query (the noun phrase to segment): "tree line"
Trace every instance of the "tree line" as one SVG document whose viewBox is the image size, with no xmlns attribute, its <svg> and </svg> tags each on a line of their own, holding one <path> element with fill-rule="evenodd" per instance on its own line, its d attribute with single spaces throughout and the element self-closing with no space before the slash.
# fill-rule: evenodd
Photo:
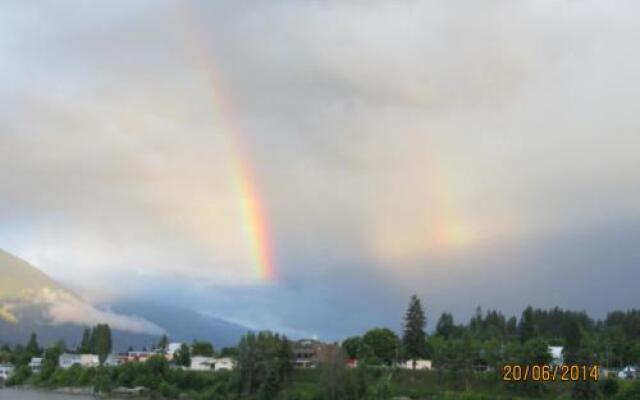
<svg viewBox="0 0 640 400">
<path fill-rule="evenodd" d="M 19 367 L 13 382 L 49 386 L 93 385 L 98 391 L 108 391 L 119 386 L 145 386 L 167 398 L 176 398 L 187 393 L 190 398 L 224 399 L 350 400 L 389 399 L 393 396 L 413 393 L 412 397 L 457 399 L 492 398 L 550 398 L 596 399 L 600 398 L 633 399 L 633 393 L 640 393 L 640 385 L 604 378 L 600 383 L 552 384 L 533 383 L 515 384 L 501 383 L 499 370 L 506 363 L 547 364 L 551 361 L 548 346 L 563 346 L 565 363 L 597 363 L 608 368 L 617 368 L 640 363 L 640 310 L 610 312 L 602 321 L 593 319 L 585 313 L 554 308 L 545 310 L 528 307 L 518 317 L 505 315 L 499 311 L 478 309 L 466 323 L 458 323 L 450 312 L 439 316 L 431 333 L 427 332 L 428 318 L 418 297 L 412 296 L 403 318 L 400 333 L 385 327 L 374 328 L 336 344 L 326 346 L 318 367 L 310 370 L 293 370 L 294 358 L 292 343 L 286 336 L 271 332 L 250 332 L 243 336 L 237 346 L 217 352 L 211 343 L 200 341 L 182 345 L 170 363 L 162 354 L 170 343 L 165 335 L 154 347 L 161 353 L 144 363 L 132 363 L 110 368 L 103 367 L 84 369 L 73 367 L 65 371 L 57 367 L 57 357 L 66 349 L 63 341 L 45 349 L 40 346 L 34 333 L 25 345 L 0 347 L 0 362 L 11 361 Z M 237 360 L 237 370 L 204 375 L 175 367 L 189 366 L 192 356 L 230 355 Z M 83 332 L 82 339 L 75 351 L 99 354 L 102 362 L 111 350 L 112 342 L 109 326 L 102 324 Z M 26 365 L 31 356 L 45 357 L 41 374 L 32 375 Z M 418 359 L 432 359 L 435 371 L 411 371 Z M 346 368 L 347 359 L 358 359 L 358 368 Z M 409 364 L 409 370 L 399 370 L 393 367 L 400 362 Z"/>
</svg>

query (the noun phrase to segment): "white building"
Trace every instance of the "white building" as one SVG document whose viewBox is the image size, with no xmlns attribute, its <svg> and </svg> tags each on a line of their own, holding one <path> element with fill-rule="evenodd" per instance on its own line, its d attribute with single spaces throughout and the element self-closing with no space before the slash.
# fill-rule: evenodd
<svg viewBox="0 0 640 400">
<path fill-rule="evenodd" d="M 31 370 L 33 374 L 40 373 L 41 371 L 42 364 L 43 362 L 43 358 L 39 357 L 32 357 L 28 365 Z"/>
<path fill-rule="evenodd" d="M 618 372 L 618 378 L 623 379 L 634 379 L 638 377 L 638 372 L 636 368 L 637 367 L 630 366 L 626 366 L 625 368 Z"/>
<path fill-rule="evenodd" d="M 189 369 L 195 371 L 210 371 L 231 370 L 235 368 L 235 361 L 232 359 L 227 357 L 225 358 L 220 358 L 199 356 L 195 356 L 191 358 L 191 364 Z"/>
<path fill-rule="evenodd" d="M 215 358 L 214 361 L 214 370 L 218 371 L 221 370 L 232 370 L 236 367 L 236 363 L 234 359 L 228 357 L 224 357 L 222 358 Z"/>
<path fill-rule="evenodd" d="M 170 343 L 167 345 L 166 354 L 169 359 L 173 359 L 174 356 L 177 351 L 181 349 L 182 343 L 173 342 L 175 343 Z"/>
<path fill-rule="evenodd" d="M 103 364 L 103 366 L 109 367 L 113 367 L 117 366 L 121 364 L 121 360 L 119 356 L 115 354 L 109 354 L 105 360 Z"/>
<path fill-rule="evenodd" d="M 13 374 L 15 370 L 14 366 L 11 364 L 0 364 L 0 382 L 3 382 L 10 378 Z"/>
<path fill-rule="evenodd" d="M 215 366 L 215 362 L 213 357 L 193 356 L 191 359 L 191 364 L 189 369 L 195 371 L 209 371 L 214 370 Z"/>
<path fill-rule="evenodd" d="M 65 353 L 60 356 L 59 360 L 59 364 L 60 368 L 65 369 L 72 367 L 74 365 L 78 365 L 84 368 L 97 367 L 100 365 L 99 356 L 92 354 L 73 354 Z"/>
<path fill-rule="evenodd" d="M 406 362 L 397 364 L 399 365 L 397 366 L 402 369 L 414 369 L 414 361 L 415 361 L 415 370 L 431 370 L 432 368 L 432 360 L 418 359 L 416 360 L 408 360 Z"/>
<path fill-rule="evenodd" d="M 548 351 L 551 356 L 551 365 L 561 365 L 564 363 L 563 352 L 563 346 L 548 346 Z"/>
</svg>

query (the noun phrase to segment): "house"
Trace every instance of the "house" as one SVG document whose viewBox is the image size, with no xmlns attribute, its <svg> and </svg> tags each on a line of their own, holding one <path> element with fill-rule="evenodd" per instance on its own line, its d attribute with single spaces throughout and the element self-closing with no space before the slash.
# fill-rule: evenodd
<svg viewBox="0 0 640 400">
<path fill-rule="evenodd" d="M 200 356 L 193 356 L 191 359 L 191 364 L 189 369 L 195 371 L 210 371 L 231 370 L 235 368 L 235 361 L 232 359 L 227 357 L 223 358 L 208 357 Z"/>
<path fill-rule="evenodd" d="M 307 368 L 316 367 L 323 358 L 326 357 L 337 348 L 337 345 L 323 343 L 317 340 L 311 339 L 303 339 L 293 343 L 292 348 L 294 359 L 294 367 L 299 368 Z"/>
<path fill-rule="evenodd" d="M 227 357 L 224 357 L 220 358 L 214 358 L 214 369 L 215 371 L 224 370 L 233 370 L 236 366 L 236 362 L 234 359 Z"/>
<path fill-rule="evenodd" d="M 633 379 L 638 378 L 639 374 L 637 368 L 633 366 L 627 366 L 618 372 L 618 378 L 623 379 Z"/>
<path fill-rule="evenodd" d="M 167 359 L 171 360 L 180 349 L 182 345 L 182 343 L 175 342 L 173 343 L 169 343 L 167 346 L 166 351 L 166 355 Z"/>
<path fill-rule="evenodd" d="M 214 370 L 215 366 L 215 362 L 213 357 L 193 356 L 191 359 L 191 364 L 189 369 L 195 371 L 210 371 Z"/>
<path fill-rule="evenodd" d="M 145 362 L 150 358 L 158 354 L 156 352 L 142 351 L 131 351 L 127 353 L 126 358 L 126 362 Z"/>
<path fill-rule="evenodd" d="M 142 386 L 138 386 L 133 388 L 121 387 L 116 388 L 111 391 L 113 395 L 125 398 L 137 398 L 141 397 L 148 396 L 149 392 L 148 388 Z"/>
<path fill-rule="evenodd" d="M 78 365 L 84 368 L 97 367 L 101 364 L 98 356 L 93 354 L 77 354 L 63 353 L 59 359 L 59 367 L 63 369 L 67 369 L 75 365 Z"/>
<path fill-rule="evenodd" d="M 558 366 L 564 364 L 563 351 L 564 350 L 563 346 L 548 346 L 548 351 L 551 356 L 551 363 L 549 363 L 553 366 Z"/>
<path fill-rule="evenodd" d="M 39 357 L 32 357 L 28 365 L 32 372 L 32 373 L 36 374 L 41 372 L 42 365 L 43 361 L 43 358 Z"/>
<path fill-rule="evenodd" d="M 0 383 L 3 383 L 12 376 L 15 370 L 14 366 L 11 364 L 0 364 Z"/>
<path fill-rule="evenodd" d="M 414 369 L 414 361 L 415 361 L 415 370 L 431 370 L 432 368 L 432 361 L 430 360 L 420 359 L 416 359 L 418 360 L 408 360 L 402 363 L 399 363 L 397 366 L 402 369 Z"/>
<path fill-rule="evenodd" d="M 110 367 L 115 367 L 122 364 L 122 360 L 121 360 L 120 356 L 119 356 L 115 354 L 109 354 L 105 360 L 103 364 L 103 366 Z"/>
<path fill-rule="evenodd" d="M 354 358 L 348 358 L 346 362 L 346 366 L 349 368 L 357 368 L 358 366 L 358 360 Z"/>
</svg>

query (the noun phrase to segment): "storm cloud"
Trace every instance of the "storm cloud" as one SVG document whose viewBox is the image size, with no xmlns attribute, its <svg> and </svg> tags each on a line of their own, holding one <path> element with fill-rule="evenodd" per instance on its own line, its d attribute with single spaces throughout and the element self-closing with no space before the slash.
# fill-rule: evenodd
<svg viewBox="0 0 640 400">
<path fill-rule="evenodd" d="M 630 283 L 640 278 L 637 263 L 640 253 L 632 238 L 640 225 L 640 102 L 640 57 L 635 54 L 640 32 L 635 19 L 640 6 L 631 1 L 493 1 L 479 3 L 455 1 L 325 2 L 299 1 L 249 2 L 4 2 L 0 10 L 0 244 L 95 301 L 115 301 L 132 296 L 157 296 L 172 286 L 185 288 L 176 300 L 249 325 L 336 337 L 375 325 L 399 325 L 399 314 L 411 293 L 419 293 L 433 314 L 450 309 L 462 315 L 479 304 L 516 313 L 526 304 L 574 307 L 602 314 L 609 308 L 638 306 Z M 278 274 L 273 283 L 258 280 L 244 233 L 227 142 L 230 132 L 221 119 L 231 121 L 244 140 L 271 227 Z M 212 72 L 221 84 L 211 87 Z M 221 116 L 220 98 L 227 106 Z"/>
</svg>

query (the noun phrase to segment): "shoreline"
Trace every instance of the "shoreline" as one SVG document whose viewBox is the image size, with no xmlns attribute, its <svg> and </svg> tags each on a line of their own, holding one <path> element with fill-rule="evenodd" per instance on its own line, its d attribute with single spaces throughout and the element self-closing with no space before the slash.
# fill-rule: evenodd
<svg viewBox="0 0 640 400">
<path fill-rule="evenodd" d="M 83 387 L 72 387 L 46 388 L 28 385 L 21 385 L 17 386 L 0 386 L 0 390 L 8 389 L 12 390 L 30 392 L 38 392 L 44 394 L 55 394 L 73 396 L 81 396 L 94 399 L 109 400 L 144 399 L 148 399 L 148 396 L 121 396 L 109 394 L 102 394 L 94 393 L 93 387 L 89 386 Z"/>
</svg>

